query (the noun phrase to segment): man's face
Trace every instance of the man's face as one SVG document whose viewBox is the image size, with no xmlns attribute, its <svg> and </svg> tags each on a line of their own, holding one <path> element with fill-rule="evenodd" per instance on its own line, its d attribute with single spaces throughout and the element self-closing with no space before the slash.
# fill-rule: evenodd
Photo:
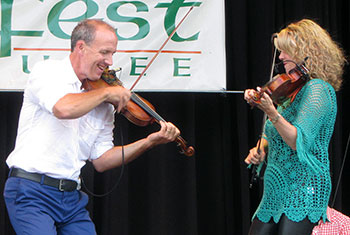
<svg viewBox="0 0 350 235">
<path fill-rule="evenodd" d="M 115 33 L 102 27 L 96 29 L 95 39 L 90 45 L 84 44 L 84 52 L 82 58 L 81 64 L 84 75 L 91 80 L 98 80 L 101 76 L 105 68 L 113 64 L 113 60 L 112 56 L 116 51 L 118 39 Z"/>
</svg>

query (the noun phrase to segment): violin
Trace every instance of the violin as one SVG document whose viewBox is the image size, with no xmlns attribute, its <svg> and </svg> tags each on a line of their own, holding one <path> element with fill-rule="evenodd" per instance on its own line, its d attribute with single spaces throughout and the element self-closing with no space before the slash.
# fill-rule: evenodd
<svg viewBox="0 0 350 235">
<path fill-rule="evenodd" d="M 135 93 L 131 91 L 131 97 L 129 101 L 126 105 L 121 112 L 129 121 L 136 125 L 141 126 L 146 126 L 155 122 L 165 121 L 155 110 L 154 106 L 149 102 Z M 111 86 L 122 86 L 122 82 L 117 78 L 115 70 L 111 70 L 107 68 L 103 72 L 100 79 L 93 81 L 86 79 L 83 82 L 82 87 L 86 90 L 91 90 Z M 180 136 L 178 136 L 175 141 L 181 149 L 180 153 L 181 153 L 187 156 L 193 156 L 195 152 L 192 146 L 187 147 L 187 142 Z"/>
<path fill-rule="evenodd" d="M 255 105 L 260 103 L 260 100 L 264 92 L 267 93 L 275 104 L 280 105 L 284 103 L 287 99 L 292 98 L 292 102 L 296 95 L 304 85 L 309 79 L 309 71 L 303 63 L 301 64 L 296 64 L 296 67 L 287 74 L 279 74 L 273 77 L 273 79 L 264 85 L 259 92 L 256 92 L 253 98 Z"/>
<path fill-rule="evenodd" d="M 297 94 L 300 90 L 310 78 L 309 75 L 309 71 L 303 62 L 302 64 L 298 64 L 293 61 L 288 61 L 295 63 L 296 67 L 290 70 L 288 74 L 278 74 L 263 86 L 262 86 L 260 91 L 255 93 L 253 97 L 252 96 L 253 102 L 249 104 L 253 107 L 261 102 L 260 99 L 265 91 L 270 97 L 275 104 L 280 105 L 284 103 L 287 99 L 291 98 L 291 102 L 293 101 Z M 252 171 L 252 176 L 250 182 L 249 188 L 252 188 L 253 183 L 256 181 L 262 165 L 258 166 L 254 165 Z M 263 136 L 266 118 L 267 117 L 265 112 L 262 124 L 262 129 L 260 137 L 258 141 L 257 149 L 259 154 L 260 154 L 261 137 Z M 304 61 L 307 59 L 306 57 Z"/>
</svg>

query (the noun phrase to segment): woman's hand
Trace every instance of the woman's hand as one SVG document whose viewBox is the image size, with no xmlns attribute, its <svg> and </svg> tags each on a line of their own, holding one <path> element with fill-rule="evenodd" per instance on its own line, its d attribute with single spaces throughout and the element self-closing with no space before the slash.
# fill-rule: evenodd
<svg viewBox="0 0 350 235">
<path fill-rule="evenodd" d="M 260 154 L 258 151 L 258 147 L 253 147 L 255 148 L 250 149 L 249 153 L 245 160 L 245 163 L 250 164 L 255 164 L 255 165 L 259 164 L 265 160 L 265 158 L 266 154 L 264 150 L 260 149 Z"/>
<path fill-rule="evenodd" d="M 264 112 L 271 121 L 274 126 L 284 141 L 289 146 L 294 150 L 296 150 L 296 143 L 297 131 L 296 127 L 283 118 L 278 112 L 272 100 L 269 95 L 264 92 L 260 92 L 261 88 L 257 86 L 257 90 L 249 89 L 245 90 L 244 94 L 244 98 L 251 106 L 256 106 Z M 256 151 L 255 149 L 252 157 L 250 153 L 246 159 L 246 162 L 253 163 L 257 161 L 256 155 Z M 256 98 L 260 96 L 260 99 Z"/>
<path fill-rule="evenodd" d="M 256 106 L 268 115 L 269 117 L 277 115 L 277 111 L 272 100 L 269 95 L 268 96 L 265 92 L 261 92 L 261 88 L 257 86 L 257 90 L 251 89 L 249 89 L 245 90 L 244 97 L 244 98 L 247 102 L 248 103 L 253 106 Z M 256 98 L 259 97 L 260 97 L 260 99 Z"/>
<path fill-rule="evenodd" d="M 253 89 L 246 89 L 244 92 L 244 98 L 247 102 L 249 104 L 253 106 L 254 104 L 255 106 L 256 101 L 255 103 L 256 98 L 255 98 L 257 95 L 257 91 Z"/>
</svg>

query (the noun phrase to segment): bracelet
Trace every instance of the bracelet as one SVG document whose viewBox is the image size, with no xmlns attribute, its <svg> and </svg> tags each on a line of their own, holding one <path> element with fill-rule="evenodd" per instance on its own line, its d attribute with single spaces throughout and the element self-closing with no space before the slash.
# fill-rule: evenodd
<svg viewBox="0 0 350 235">
<path fill-rule="evenodd" d="M 269 118 L 272 123 L 273 124 L 274 124 L 278 121 L 281 116 L 279 113 L 273 118 Z"/>
</svg>

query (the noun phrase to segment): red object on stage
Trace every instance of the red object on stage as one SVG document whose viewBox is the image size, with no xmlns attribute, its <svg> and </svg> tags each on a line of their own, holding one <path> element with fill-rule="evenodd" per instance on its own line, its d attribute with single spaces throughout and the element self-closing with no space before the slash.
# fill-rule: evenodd
<svg viewBox="0 0 350 235">
<path fill-rule="evenodd" d="M 328 207 L 327 210 L 327 216 L 329 220 L 328 222 L 324 223 L 321 220 L 318 225 L 314 227 L 312 234 L 313 235 L 350 235 L 350 217 L 347 216 L 332 208 Z"/>
</svg>

